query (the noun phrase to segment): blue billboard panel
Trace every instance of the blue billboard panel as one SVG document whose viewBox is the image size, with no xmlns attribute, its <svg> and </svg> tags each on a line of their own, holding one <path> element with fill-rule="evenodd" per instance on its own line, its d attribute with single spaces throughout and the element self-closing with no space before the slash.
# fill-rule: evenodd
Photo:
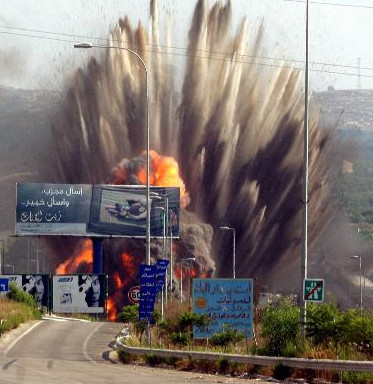
<svg viewBox="0 0 373 384">
<path fill-rule="evenodd" d="M 92 185 L 74 184 L 48 184 L 26 183 L 17 183 L 16 229 L 16 235 L 55 235 L 59 234 L 72 235 L 82 235 L 86 234 L 86 224 L 89 219 L 92 191 Z"/>
<path fill-rule="evenodd" d="M 3 292 L 8 292 L 9 290 L 9 280 L 6 278 L 0 278 L 0 293 Z"/>
<path fill-rule="evenodd" d="M 156 265 L 146 265 L 142 264 L 140 267 L 140 295 L 139 316 L 139 320 L 151 320 L 151 316 L 154 310 L 155 297 L 157 292 L 156 285 L 156 275 L 157 269 Z"/>
<path fill-rule="evenodd" d="M 165 284 L 165 280 L 167 269 L 169 262 L 168 260 L 162 259 L 157 259 L 156 262 L 156 289 L 157 293 L 160 292 Z"/>
<path fill-rule="evenodd" d="M 115 236 L 126 237 L 146 237 L 147 211 L 146 186 L 138 186 L 108 185 L 58 184 L 17 183 L 16 234 L 21 236 L 30 235 L 65 235 L 95 237 Z M 177 238 L 179 233 L 180 189 L 175 187 L 151 187 L 150 204 L 150 233 L 152 237 L 162 237 L 164 232 Z M 163 213 L 168 205 L 167 221 L 163 219 Z"/>
<path fill-rule="evenodd" d="M 224 331 L 228 327 L 242 333 L 248 337 L 252 337 L 253 331 L 253 283 L 252 279 L 214 279 L 216 278 L 207 279 L 195 278 L 193 281 L 193 312 L 200 315 L 206 315 L 211 318 L 212 323 L 203 329 L 195 326 L 193 330 L 194 338 L 210 338 L 213 334 Z"/>
</svg>

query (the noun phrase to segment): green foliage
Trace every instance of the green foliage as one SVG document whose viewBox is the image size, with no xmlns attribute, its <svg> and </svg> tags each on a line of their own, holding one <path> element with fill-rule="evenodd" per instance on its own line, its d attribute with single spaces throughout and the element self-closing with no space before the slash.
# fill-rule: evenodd
<svg viewBox="0 0 373 384">
<path fill-rule="evenodd" d="M 21 289 L 14 283 L 10 283 L 9 290 L 9 291 L 7 295 L 10 300 L 18 302 L 27 304 L 31 307 L 37 307 L 37 304 L 35 298 L 27 292 Z"/>
<path fill-rule="evenodd" d="M 365 313 L 361 316 L 358 310 L 341 311 L 331 304 L 325 304 L 311 305 L 308 308 L 307 335 L 315 345 L 322 345 L 327 346 L 332 343 L 336 347 L 342 344 L 347 344 L 353 346 L 357 352 L 372 353 L 373 333 L 373 318 Z"/>
<path fill-rule="evenodd" d="M 244 334 L 241 333 L 234 329 L 232 329 L 228 327 L 227 329 L 221 332 L 215 334 L 210 338 L 210 342 L 215 346 L 219 346 L 223 347 L 223 351 L 225 352 L 228 345 L 231 344 L 236 344 L 244 339 Z"/>
<path fill-rule="evenodd" d="M 210 317 L 203 315 L 196 314 L 192 312 L 185 312 L 178 317 L 177 322 L 177 326 L 178 328 L 181 332 L 190 331 L 193 326 L 197 326 L 202 328 L 207 326 L 212 323 Z"/>
<path fill-rule="evenodd" d="M 347 372 L 342 372 L 342 382 L 344 383 L 357 384 L 365 384 L 372 383 L 373 381 L 373 373 L 367 372 L 361 372 L 345 371 Z"/>
<path fill-rule="evenodd" d="M 41 312 L 38 307 L 36 299 L 33 296 L 19 288 L 15 283 L 10 283 L 9 290 L 7 296 L 9 300 L 24 304 L 28 307 L 29 307 L 32 312 L 34 317 L 36 318 L 40 318 L 41 316 Z"/>
<path fill-rule="evenodd" d="M 176 332 L 172 332 L 170 335 L 170 338 L 171 342 L 181 347 L 185 346 L 189 344 L 191 338 L 189 333 Z"/>
<path fill-rule="evenodd" d="M 281 299 L 276 302 L 268 305 L 263 309 L 262 318 L 262 335 L 265 339 L 266 344 L 263 352 L 267 353 L 268 355 L 277 356 L 281 355 L 288 342 L 296 343 L 299 337 L 299 326 L 300 316 L 299 307 L 292 303 L 286 299 Z"/>
<path fill-rule="evenodd" d="M 307 317 L 306 334 L 312 341 L 315 345 L 322 344 L 326 345 L 331 342 L 335 343 L 342 338 L 345 326 L 345 322 L 342 313 L 332 304 L 311 304 L 307 308 Z"/>
<path fill-rule="evenodd" d="M 138 305 L 128 305 L 123 308 L 117 315 L 117 321 L 127 323 L 135 323 L 140 320 L 139 319 L 139 309 Z"/>
<path fill-rule="evenodd" d="M 362 351 L 366 353 L 372 353 L 373 333 L 373 318 L 365 313 L 361 316 L 357 310 L 349 310 L 343 314 L 344 320 L 344 331 L 343 340 L 356 346 L 356 350 Z"/>
</svg>

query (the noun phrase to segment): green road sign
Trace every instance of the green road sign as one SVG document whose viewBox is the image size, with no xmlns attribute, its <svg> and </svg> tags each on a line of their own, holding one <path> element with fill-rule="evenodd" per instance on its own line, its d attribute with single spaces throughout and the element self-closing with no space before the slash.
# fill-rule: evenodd
<svg viewBox="0 0 373 384">
<path fill-rule="evenodd" d="M 304 280 L 303 289 L 303 297 L 305 301 L 322 302 L 323 302 L 324 298 L 324 280 L 322 279 L 306 279 Z"/>
</svg>

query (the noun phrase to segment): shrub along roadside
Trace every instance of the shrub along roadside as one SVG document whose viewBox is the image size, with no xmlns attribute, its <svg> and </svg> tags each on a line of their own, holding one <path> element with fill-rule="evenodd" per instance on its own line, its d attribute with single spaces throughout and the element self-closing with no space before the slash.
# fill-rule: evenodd
<svg viewBox="0 0 373 384">
<path fill-rule="evenodd" d="M 40 319 L 42 314 L 38 308 L 35 299 L 29 294 L 23 291 L 13 284 L 10 284 L 10 291 L 8 295 L 0 298 L 0 336 L 4 333 L 12 329 L 16 328 L 22 323 L 32 320 Z"/>
<path fill-rule="evenodd" d="M 308 304 L 307 309 L 306 343 L 300 343 L 299 328 L 300 315 L 299 308 L 291 299 L 280 298 L 263 307 L 260 318 L 258 345 L 251 340 L 251 347 L 247 344 L 247 340 L 241 340 L 243 336 L 227 328 L 208 340 L 193 340 L 191 329 L 193 325 L 206 324 L 184 308 L 178 308 L 180 312 L 173 311 L 171 316 L 167 316 L 170 310 L 166 311 L 166 317 L 161 321 L 157 320 L 152 327 L 154 346 L 159 348 L 205 350 L 217 352 L 229 350 L 228 353 L 246 354 L 249 350 L 252 354 L 320 359 L 371 360 L 373 356 L 373 318 L 371 314 L 365 313 L 361 316 L 357 310 L 342 311 L 336 305 L 328 303 Z M 337 381 L 342 378 L 344 383 L 359 384 L 373 383 L 373 372 L 337 372 L 304 370 L 286 367 L 280 364 L 274 367 L 267 367 L 251 366 L 229 363 L 225 359 L 215 362 L 182 359 L 174 363 L 177 369 L 194 370 L 205 372 L 230 374 L 234 376 L 243 375 L 249 376 L 259 374 L 268 375 L 281 380 L 288 377 L 295 378 L 304 378 L 309 382 L 316 378 L 326 380 Z M 157 365 L 170 364 L 167 358 L 161 358 L 151 355 L 146 357 L 132 357 L 136 360 L 144 360 L 146 364 Z M 123 319 L 129 322 L 138 321 L 138 308 L 134 307 L 130 309 L 125 308 L 122 312 Z M 128 362 L 130 357 L 124 354 L 119 358 L 124 362 Z M 125 316 L 129 311 L 131 315 Z"/>
</svg>

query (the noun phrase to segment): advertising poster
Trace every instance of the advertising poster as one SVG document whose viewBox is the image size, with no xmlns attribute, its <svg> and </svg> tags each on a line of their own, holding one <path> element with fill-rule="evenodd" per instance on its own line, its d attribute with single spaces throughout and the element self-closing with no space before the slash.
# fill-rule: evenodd
<svg viewBox="0 0 373 384">
<path fill-rule="evenodd" d="M 146 190 L 145 186 L 123 186 L 97 185 L 93 187 L 91 214 L 88 229 L 89 232 L 115 235 L 119 235 L 135 237 L 145 237 L 146 233 L 147 214 Z M 155 187 L 151 186 L 151 194 L 157 194 L 161 199 L 150 198 L 150 233 L 152 237 L 162 237 L 164 224 L 163 217 L 163 211 L 156 208 L 158 207 L 165 208 L 165 198 L 168 203 L 168 217 L 167 234 L 172 230 L 172 236 L 175 238 L 179 236 L 180 189 L 175 187 Z"/>
<path fill-rule="evenodd" d="M 253 283 L 252 279 L 205 279 L 195 278 L 193 281 L 193 312 L 200 315 L 204 314 L 208 316 L 212 319 L 212 324 L 203 329 L 195 326 L 193 330 L 194 338 L 210 338 L 213 334 L 224 331 L 228 327 L 234 329 L 248 337 L 252 337 L 253 323 Z"/>
<path fill-rule="evenodd" d="M 105 308 L 106 288 L 106 279 L 105 275 L 90 274 L 88 275 L 61 275 L 53 276 L 53 311 L 57 313 L 86 313 L 90 314 L 95 313 L 103 313 Z"/>
<path fill-rule="evenodd" d="M 86 223 L 88 222 L 89 216 L 92 192 L 92 186 L 79 184 L 74 185 L 66 184 L 48 184 L 26 183 L 17 183 L 16 229 L 16 235 L 55 235 L 59 234 L 70 235 L 82 235 L 86 234 Z"/>
<path fill-rule="evenodd" d="M 145 186 L 103 185 L 23 183 L 17 183 L 16 210 L 16 234 L 20 236 L 33 235 L 62 235 L 95 237 L 146 237 L 147 217 L 147 207 L 146 190 Z M 180 189 L 175 187 L 152 187 L 150 200 L 150 236 L 155 237 L 162 237 L 165 230 L 167 236 L 179 237 Z M 167 205 L 168 209 L 167 221 L 163 219 L 163 215 Z"/>
<path fill-rule="evenodd" d="M 24 274 L 22 275 L 5 275 L 0 277 L 6 277 L 11 285 L 11 283 L 16 284 L 19 288 L 35 297 L 39 308 L 49 308 L 49 275 L 45 274 Z"/>
</svg>

